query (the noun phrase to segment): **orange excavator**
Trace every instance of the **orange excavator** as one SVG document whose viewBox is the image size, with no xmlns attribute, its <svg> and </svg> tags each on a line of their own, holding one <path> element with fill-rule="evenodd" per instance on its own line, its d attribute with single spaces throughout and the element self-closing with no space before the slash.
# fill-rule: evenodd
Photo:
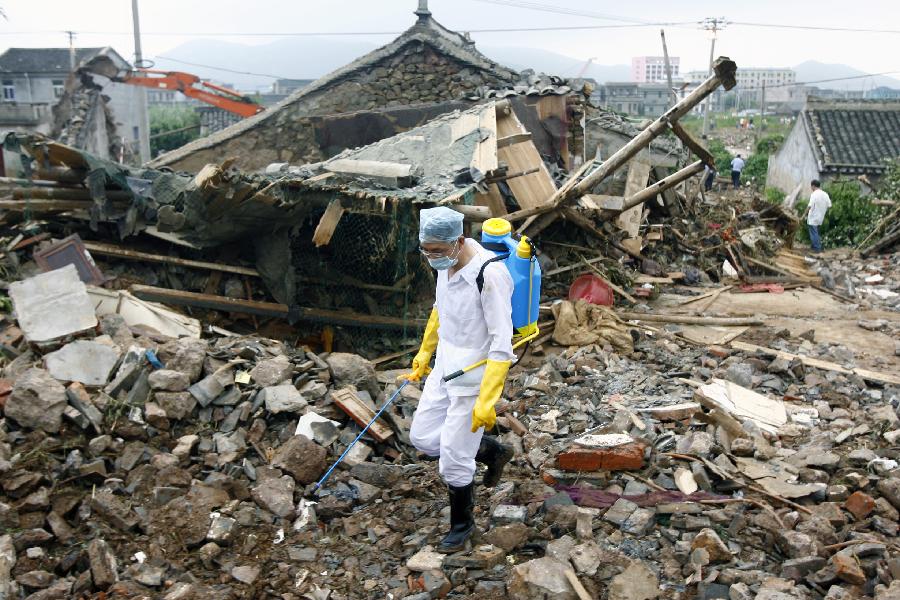
<svg viewBox="0 0 900 600">
<path fill-rule="evenodd" d="M 121 71 L 107 56 L 99 55 L 77 70 L 84 76 L 89 77 L 93 74 L 99 74 L 112 81 L 155 89 L 162 89 L 180 92 L 189 98 L 193 98 L 246 118 L 263 111 L 264 107 L 256 103 L 251 99 L 233 90 L 204 81 L 191 73 L 145 69 Z"/>
</svg>

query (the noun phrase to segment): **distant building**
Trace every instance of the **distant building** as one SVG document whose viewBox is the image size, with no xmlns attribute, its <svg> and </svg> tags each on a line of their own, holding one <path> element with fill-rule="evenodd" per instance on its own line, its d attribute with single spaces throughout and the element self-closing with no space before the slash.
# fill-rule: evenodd
<svg viewBox="0 0 900 600">
<path fill-rule="evenodd" d="M 290 79 L 282 78 L 275 81 L 272 86 L 272 94 L 286 96 L 312 83 L 315 80 L 309 79 Z"/>
<path fill-rule="evenodd" d="M 600 101 L 601 105 L 611 110 L 629 115 L 638 116 L 657 117 L 664 113 L 669 104 L 667 83 L 609 82 L 601 86 Z"/>
<path fill-rule="evenodd" d="M 665 58 L 660 56 L 641 56 L 632 58 L 632 74 L 631 81 L 637 83 L 650 83 L 663 82 L 667 81 L 667 76 L 665 64 Z M 674 80 L 680 78 L 679 68 L 680 62 L 679 57 L 669 57 L 670 66 L 672 71 L 671 75 Z"/>
<path fill-rule="evenodd" d="M 766 87 L 785 86 L 796 82 L 796 73 L 792 69 L 784 68 L 738 68 L 736 75 L 737 88 L 752 89 L 760 89 L 765 81 Z M 684 80 L 693 83 L 699 83 L 705 80 L 710 76 L 706 70 L 695 70 L 685 73 Z"/>
<path fill-rule="evenodd" d="M 52 126 L 52 107 L 58 103 L 64 92 L 67 79 L 71 71 L 70 52 L 68 48 L 9 48 L 0 55 L 0 81 L 2 85 L 2 97 L 0 101 L 0 130 L 25 130 L 49 134 Z M 142 89 L 135 86 L 111 82 L 104 85 L 102 93 L 110 98 L 109 104 L 116 122 L 116 129 L 122 138 L 133 146 L 134 154 L 141 156 L 142 160 L 149 160 L 149 146 L 141 148 L 141 129 L 147 123 L 146 116 L 140 113 L 138 99 Z M 76 66 L 93 58 L 102 53 L 110 57 L 116 65 L 124 70 L 131 69 L 129 63 L 110 47 L 104 48 L 75 48 L 75 60 Z"/>
<path fill-rule="evenodd" d="M 813 179 L 824 181 L 838 177 L 853 178 L 864 174 L 873 182 L 885 172 L 887 160 L 900 158 L 900 100 L 839 100 L 810 97 L 780 150 L 769 161 L 767 184 L 790 194 L 798 185 L 806 185 Z"/>
</svg>

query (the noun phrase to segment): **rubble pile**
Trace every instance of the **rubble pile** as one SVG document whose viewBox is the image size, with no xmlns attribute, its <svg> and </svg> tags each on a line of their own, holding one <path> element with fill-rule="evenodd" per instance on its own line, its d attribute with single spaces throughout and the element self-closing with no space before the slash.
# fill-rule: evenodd
<svg viewBox="0 0 900 600">
<path fill-rule="evenodd" d="M 449 518 L 436 463 L 422 461 L 408 443 L 408 428 L 420 391 L 408 385 L 383 419 L 350 452 L 321 490 L 314 485 L 396 387 L 397 371 L 379 371 L 355 354 L 313 352 L 261 337 L 171 338 L 144 326 L 128 326 L 121 315 L 96 316 L 77 301 L 83 289 L 36 298 L 37 282 L 26 279 L 9 289 L 19 321 L 6 320 L 2 333 L 8 360 L 2 374 L 0 587 L 9 597 L 62 598 L 94 593 L 133 598 L 427 598 L 444 597 L 649 599 L 654 598 L 892 598 L 897 593 L 900 480 L 896 449 L 900 387 L 869 371 L 827 367 L 855 360 L 850 349 L 761 328 L 752 337 L 763 351 L 688 344 L 667 331 L 622 325 L 626 337 L 527 357 L 511 376 L 498 411 L 499 434 L 517 453 L 498 488 L 479 488 L 476 515 L 479 536 L 469 551 L 446 556 L 433 552 Z M 63 300 L 70 308 L 64 319 L 34 318 Z M 39 277 L 78 281 L 73 267 Z"/>
</svg>

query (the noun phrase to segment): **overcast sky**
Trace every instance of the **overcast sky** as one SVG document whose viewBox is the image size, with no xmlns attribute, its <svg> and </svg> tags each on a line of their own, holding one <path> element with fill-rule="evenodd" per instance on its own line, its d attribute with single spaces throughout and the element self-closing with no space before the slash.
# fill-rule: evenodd
<svg viewBox="0 0 900 600">
<path fill-rule="evenodd" d="M 415 0 L 139 0 L 144 55 L 151 58 L 202 34 L 238 43 L 255 44 L 271 42 L 280 36 L 236 36 L 229 33 L 330 32 L 400 31 L 412 24 Z M 724 17 L 731 21 L 853 28 L 900 28 L 900 2 L 893 0 L 858 0 L 842 3 L 818 0 L 753 0 L 748 2 L 644 0 L 610 2 L 601 0 L 534 0 L 541 4 L 601 14 L 608 17 L 655 22 L 697 22 L 706 17 Z M 869 73 L 900 71 L 900 34 L 814 31 L 750 27 L 733 24 L 720 33 L 715 54 L 731 56 L 740 67 L 791 66 L 807 60 L 846 64 Z M 68 45 L 65 29 L 77 31 L 77 46 L 112 46 L 128 59 L 133 58 L 131 0 L 0 0 L 7 19 L 0 21 L 0 43 L 3 49 L 12 46 L 48 47 Z M 585 60 L 595 56 L 597 64 L 626 64 L 632 56 L 661 54 L 659 27 L 648 27 L 583 31 L 472 34 L 479 46 L 527 46 L 541 48 Z M 622 24 L 621 21 L 557 14 L 473 0 L 430 0 L 429 5 L 437 21 L 458 32 L 472 29 Z M 670 55 L 681 57 L 682 71 L 705 67 L 709 51 L 709 35 L 696 25 L 665 26 Z M 393 37 L 388 35 L 349 38 L 385 43 Z"/>
</svg>

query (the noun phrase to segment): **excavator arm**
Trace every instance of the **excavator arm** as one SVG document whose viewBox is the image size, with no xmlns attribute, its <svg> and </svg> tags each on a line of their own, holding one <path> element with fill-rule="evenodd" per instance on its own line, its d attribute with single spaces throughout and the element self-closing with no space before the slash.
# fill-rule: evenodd
<svg viewBox="0 0 900 600">
<path fill-rule="evenodd" d="M 246 118 L 260 112 L 265 109 L 248 98 L 233 90 L 202 81 L 199 77 L 189 73 L 173 71 L 163 71 L 146 69 L 132 70 L 121 70 L 108 56 L 99 55 L 78 69 L 82 76 L 100 75 L 114 81 L 154 89 L 162 89 L 178 91 L 189 97 L 194 98 Z"/>
<path fill-rule="evenodd" d="M 164 89 L 178 91 L 189 97 L 194 98 L 246 118 L 260 112 L 265 109 L 251 100 L 235 91 L 200 80 L 197 76 L 185 72 L 148 70 L 143 69 L 111 78 L 115 81 L 155 89 Z"/>
</svg>

